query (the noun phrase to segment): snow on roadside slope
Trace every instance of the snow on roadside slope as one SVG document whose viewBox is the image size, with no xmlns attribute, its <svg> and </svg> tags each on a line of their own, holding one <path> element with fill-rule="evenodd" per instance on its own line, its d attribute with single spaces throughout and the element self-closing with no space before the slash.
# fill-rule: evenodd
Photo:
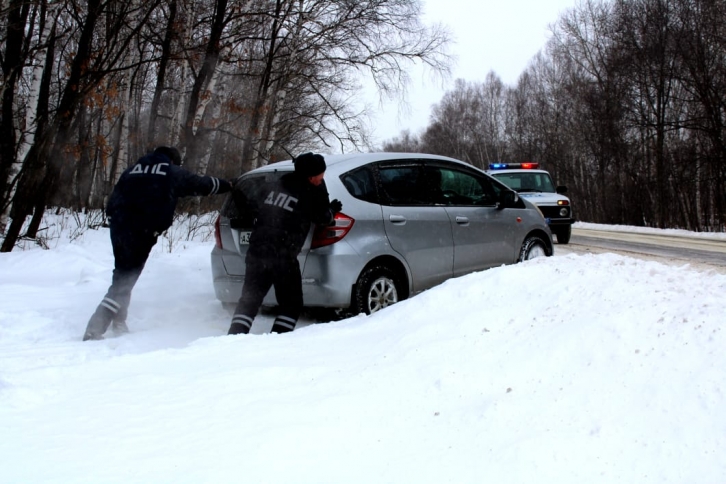
<svg viewBox="0 0 726 484">
<path fill-rule="evenodd" d="M 618 232 L 626 232 L 646 234 L 662 235 L 717 240 L 726 240 L 726 232 L 696 232 L 679 229 L 660 229 L 648 227 L 639 227 L 623 225 L 609 225 L 580 222 L 576 222 L 572 228 L 582 229 L 604 230 Z"/>
<path fill-rule="evenodd" d="M 214 298 L 209 269 L 210 243 L 188 242 L 173 253 L 155 251 L 134 292 L 129 322 L 133 334 L 97 342 L 79 342 L 86 321 L 109 285 L 112 262 L 107 230 L 85 233 L 83 240 L 47 251 L 33 250 L 0 255 L 0 482 L 425 482 L 578 483 L 587 482 L 720 483 L 726 475 L 725 355 L 724 334 L 726 276 L 612 255 L 563 255 L 460 277 L 372 316 L 308 326 L 287 335 L 224 336 L 230 320 Z"/>
</svg>

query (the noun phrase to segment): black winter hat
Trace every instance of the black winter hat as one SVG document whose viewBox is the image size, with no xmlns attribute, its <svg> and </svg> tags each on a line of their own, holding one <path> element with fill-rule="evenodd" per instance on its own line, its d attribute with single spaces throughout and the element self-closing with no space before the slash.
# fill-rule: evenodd
<svg viewBox="0 0 726 484">
<path fill-rule="evenodd" d="M 314 154 L 309 152 L 297 156 L 293 161 L 296 173 L 297 173 L 307 178 L 319 175 L 326 171 L 326 165 L 324 157 L 319 154 Z"/>
<path fill-rule="evenodd" d="M 170 159 L 175 166 L 180 166 L 182 161 L 180 153 L 175 147 L 160 146 L 155 149 L 154 154 L 160 154 Z"/>
</svg>

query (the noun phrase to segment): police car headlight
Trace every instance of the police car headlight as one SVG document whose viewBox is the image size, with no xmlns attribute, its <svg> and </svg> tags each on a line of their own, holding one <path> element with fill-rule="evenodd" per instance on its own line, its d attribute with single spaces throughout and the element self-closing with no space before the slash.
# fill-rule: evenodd
<svg viewBox="0 0 726 484">
<path fill-rule="evenodd" d="M 565 217 L 568 216 L 569 211 L 568 209 L 563 207 L 563 208 L 560 209 L 559 213 L 561 217 Z"/>
</svg>

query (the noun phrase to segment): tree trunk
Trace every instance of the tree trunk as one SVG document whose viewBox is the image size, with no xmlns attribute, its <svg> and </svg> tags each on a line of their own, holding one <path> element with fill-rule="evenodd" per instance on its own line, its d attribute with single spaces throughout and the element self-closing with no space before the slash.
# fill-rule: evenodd
<svg viewBox="0 0 726 484">
<path fill-rule="evenodd" d="M 82 98 L 81 80 L 87 65 L 91 62 L 91 42 L 101 10 L 101 0 L 89 0 L 87 5 L 88 9 L 79 40 L 77 51 L 70 66 L 69 73 L 58 107 L 56 117 L 47 132 L 43 133 L 42 140 L 36 141 L 30 152 L 35 155 L 38 168 L 26 177 L 21 177 L 13 204 L 19 202 L 19 206 L 14 207 L 13 219 L 0 251 L 11 251 L 19 238 L 23 223 L 17 224 L 15 217 L 23 220 L 34 210 L 41 210 L 56 187 L 64 160 L 68 155 L 65 149 L 71 137 L 70 128 L 78 105 Z M 39 177 L 43 177 L 42 182 L 38 183 Z"/>
<path fill-rule="evenodd" d="M 16 117 L 15 106 L 16 86 L 21 73 L 20 69 L 24 63 L 23 57 L 24 30 L 29 8 L 29 4 L 21 0 L 10 0 L 6 14 L 7 30 L 5 34 L 5 49 L 0 58 L 3 78 L 1 86 L 2 90 L 0 120 L 0 213 L 4 213 L 11 202 L 10 190 L 14 185 L 18 170 L 14 165 L 16 161 Z M 4 229 L 7 218 L 3 216 L 0 220 L 0 234 Z"/>
<path fill-rule="evenodd" d="M 202 66 L 196 78 L 189 100 L 181 144 L 185 150 L 185 166 L 188 171 L 197 172 L 197 159 L 201 147 L 197 135 L 198 124 L 203 116 L 205 107 L 208 102 L 216 82 L 216 70 L 222 47 L 220 42 L 225 23 L 225 18 L 227 6 L 227 0 L 216 0 L 210 33 Z"/>
<path fill-rule="evenodd" d="M 165 85 L 167 70 L 172 51 L 172 41 L 174 37 L 174 28 L 177 15 L 177 0 L 171 0 L 169 3 L 169 16 L 162 46 L 158 69 L 158 75 L 153 97 L 150 108 L 148 134 L 148 138 L 153 145 L 157 145 L 157 128 L 156 124 L 158 116 L 158 111 Z"/>
</svg>

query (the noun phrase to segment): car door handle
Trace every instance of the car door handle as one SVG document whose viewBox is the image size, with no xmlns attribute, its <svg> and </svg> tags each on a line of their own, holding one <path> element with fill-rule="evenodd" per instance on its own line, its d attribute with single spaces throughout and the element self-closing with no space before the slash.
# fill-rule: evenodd
<svg viewBox="0 0 726 484">
<path fill-rule="evenodd" d="M 389 219 L 392 223 L 402 225 L 406 223 L 406 219 L 404 216 L 400 215 L 391 215 L 390 214 Z"/>
<path fill-rule="evenodd" d="M 457 224 L 464 225 L 465 225 L 469 224 L 469 220 L 468 217 L 462 216 L 456 216 L 455 220 Z"/>
</svg>

